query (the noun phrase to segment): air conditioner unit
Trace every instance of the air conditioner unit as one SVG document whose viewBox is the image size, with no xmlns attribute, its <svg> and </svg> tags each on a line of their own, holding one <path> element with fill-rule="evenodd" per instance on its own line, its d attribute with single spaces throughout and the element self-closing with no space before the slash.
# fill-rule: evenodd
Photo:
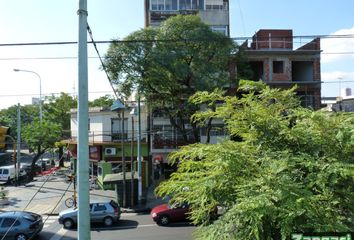
<svg viewBox="0 0 354 240">
<path fill-rule="evenodd" d="M 115 155 L 116 153 L 116 148 L 105 148 L 105 155 Z"/>
</svg>

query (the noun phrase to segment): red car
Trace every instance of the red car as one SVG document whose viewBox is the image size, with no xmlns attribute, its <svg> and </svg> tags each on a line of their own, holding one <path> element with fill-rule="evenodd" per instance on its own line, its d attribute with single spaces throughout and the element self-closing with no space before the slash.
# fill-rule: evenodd
<svg viewBox="0 0 354 240">
<path fill-rule="evenodd" d="M 179 206 L 172 206 L 168 204 L 164 204 L 156 206 L 152 209 L 151 214 L 153 220 L 159 225 L 163 225 L 163 226 L 167 225 L 171 222 L 184 221 L 186 222 L 189 211 L 189 205 L 187 204 L 183 204 Z"/>
</svg>

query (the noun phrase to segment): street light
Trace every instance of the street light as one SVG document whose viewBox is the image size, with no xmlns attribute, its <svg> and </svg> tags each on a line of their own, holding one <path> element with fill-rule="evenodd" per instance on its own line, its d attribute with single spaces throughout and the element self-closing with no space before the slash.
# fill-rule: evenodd
<svg viewBox="0 0 354 240">
<path fill-rule="evenodd" d="M 12 69 L 16 72 L 26 72 L 36 74 L 39 79 L 39 86 L 40 90 L 39 101 L 39 112 L 40 124 L 42 121 L 42 91 L 41 82 L 41 78 L 39 74 L 33 71 L 28 70 L 16 69 Z"/>
</svg>

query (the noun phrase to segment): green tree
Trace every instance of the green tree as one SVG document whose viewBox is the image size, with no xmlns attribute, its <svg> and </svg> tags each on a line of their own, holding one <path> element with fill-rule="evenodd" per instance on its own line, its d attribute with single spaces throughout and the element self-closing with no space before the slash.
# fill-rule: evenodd
<svg viewBox="0 0 354 240">
<path fill-rule="evenodd" d="M 10 127 L 10 130 L 9 135 L 10 135 L 15 138 L 17 137 L 17 106 L 15 105 L 6 109 L 2 109 L 0 112 L 0 124 L 4 126 Z M 34 105 L 24 105 L 26 106 L 21 106 L 21 125 L 24 125 L 32 123 L 34 121 L 39 121 L 39 111 L 38 106 Z"/>
<path fill-rule="evenodd" d="M 47 150 L 55 147 L 55 143 L 61 139 L 62 130 L 60 125 L 56 123 L 49 121 L 45 120 L 41 123 L 38 121 L 25 125 L 22 130 L 21 134 L 23 139 L 27 144 L 29 148 L 35 153 L 35 155 L 32 160 L 30 177 L 31 179 L 34 175 L 35 164 L 42 154 L 46 152 Z"/>
<path fill-rule="evenodd" d="M 139 87 L 139 92 L 144 98 L 148 106 L 154 110 L 158 110 L 170 118 L 171 123 L 187 142 L 188 131 L 184 124 L 192 123 L 194 141 L 199 141 L 199 133 L 197 124 L 189 121 L 191 115 L 200 107 L 189 103 L 188 98 L 198 91 L 211 91 L 217 87 L 221 88 L 232 84 L 236 80 L 230 78 L 228 66 L 238 48 L 233 41 L 220 34 L 214 32 L 196 16 L 185 16 L 179 15 L 168 19 L 158 28 L 154 29 L 150 28 L 139 30 L 129 35 L 124 42 L 115 42 L 111 44 L 105 58 L 105 63 L 111 79 L 115 79 L 115 83 L 124 94 L 128 96 Z"/>
<path fill-rule="evenodd" d="M 190 218 L 200 226 L 194 235 L 196 239 L 286 239 L 292 232 L 320 232 L 351 231 L 354 227 L 354 176 L 353 172 L 354 128 L 354 114 L 339 114 L 314 111 L 300 107 L 299 101 L 295 96 L 294 89 L 283 91 L 262 86 L 260 91 L 245 85 L 242 90 L 248 89 L 249 93 L 239 97 L 225 97 L 221 91 L 198 93 L 191 101 L 199 102 L 220 102 L 215 111 L 198 112 L 194 117 L 200 120 L 216 117 L 224 120 L 231 136 L 236 137 L 242 141 L 226 140 L 214 145 L 204 144 L 197 144 L 186 146 L 171 155 L 172 162 L 178 162 L 178 169 L 168 181 L 162 183 L 157 189 L 157 193 L 162 196 L 172 196 L 172 202 L 189 201 L 192 210 Z M 210 224 L 209 214 L 217 204 L 224 207 L 225 213 L 217 220 Z"/>
<path fill-rule="evenodd" d="M 100 97 L 89 102 L 89 107 L 102 107 L 106 109 L 110 109 L 110 108 L 115 100 L 115 98 L 111 95 L 106 95 L 101 97 Z"/>
<path fill-rule="evenodd" d="M 44 117 L 46 120 L 59 125 L 61 129 L 61 134 L 59 140 L 66 139 L 70 138 L 71 131 L 70 130 L 70 109 L 77 107 L 77 98 L 73 97 L 66 93 L 62 93 L 58 96 L 54 96 L 46 97 L 44 106 L 44 110 L 45 114 Z M 64 166 L 64 159 L 62 158 L 64 150 L 65 145 L 58 141 L 55 145 L 59 151 L 59 166 Z"/>
</svg>

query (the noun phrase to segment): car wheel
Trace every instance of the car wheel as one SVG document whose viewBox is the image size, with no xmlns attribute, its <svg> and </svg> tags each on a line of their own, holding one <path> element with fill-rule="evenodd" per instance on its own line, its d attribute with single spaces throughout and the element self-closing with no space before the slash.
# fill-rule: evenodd
<svg viewBox="0 0 354 240">
<path fill-rule="evenodd" d="M 159 225 L 165 226 L 169 224 L 169 217 L 165 215 L 163 215 L 159 217 L 158 222 Z"/>
<path fill-rule="evenodd" d="M 64 228 L 69 229 L 73 227 L 74 223 L 72 219 L 68 218 L 66 219 L 64 219 L 63 224 Z"/>
<path fill-rule="evenodd" d="M 28 239 L 26 235 L 22 233 L 19 234 L 15 236 L 17 237 L 14 239 L 19 240 L 27 240 Z"/>
<path fill-rule="evenodd" d="M 113 219 L 110 217 L 105 217 L 103 220 L 104 225 L 107 226 L 112 226 L 113 224 Z"/>
</svg>

